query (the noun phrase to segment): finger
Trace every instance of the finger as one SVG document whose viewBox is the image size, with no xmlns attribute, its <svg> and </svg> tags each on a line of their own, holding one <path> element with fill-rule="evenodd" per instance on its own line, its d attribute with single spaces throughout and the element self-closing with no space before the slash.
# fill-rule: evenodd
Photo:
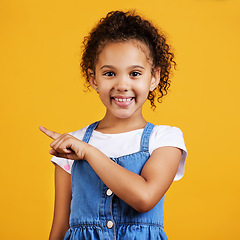
<svg viewBox="0 0 240 240">
<path fill-rule="evenodd" d="M 52 150 L 51 148 L 49 152 L 51 155 L 50 151 L 55 153 L 56 152 L 60 154 L 67 154 L 74 153 L 71 149 L 67 148 L 60 148 L 56 149 L 52 148 Z"/>
<path fill-rule="evenodd" d="M 52 149 L 49 151 L 50 154 L 57 157 L 69 159 L 73 160 L 77 160 L 77 156 L 72 152 L 73 153 L 60 153 Z"/>
<path fill-rule="evenodd" d="M 45 134 L 51 138 L 55 140 L 56 139 L 60 137 L 61 135 L 61 134 L 54 132 L 45 128 L 41 126 L 38 128 Z"/>
<path fill-rule="evenodd" d="M 67 134 L 63 134 L 61 135 L 50 144 L 50 147 L 57 151 L 57 152 L 61 153 L 66 152 L 64 151 L 68 149 L 69 149 L 68 146 L 68 144 L 70 136 Z M 65 151 L 67 152 L 69 152 L 69 151 Z"/>
<path fill-rule="evenodd" d="M 50 149 L 49 152 L 49 154 L 56 156 L 58 155 L 58 152 L 53 149 Z"/>
<path fill-rule="evenodd" d="M 51 155 L 56 155 L 54 156 L 58 155 L 59 157 L 59 155 L 68 154 L 66 155 L 70 154 L 74 154 L 74 152 L 68 149 L 65 151 L 60 152 L 53 149 L 50 149 L 49 152 Z"/>
<path fill-rule="evenodd" d="M 63 158 L 62 154 L 63 156 L 63 154 L 60 153 L 53 149 L 51 149 L 49 150 L 49 154 L 50 154 L 54 156 Z M 66 157 L 65 156 L 65 158 L 66 158 Z"/>
</svg>

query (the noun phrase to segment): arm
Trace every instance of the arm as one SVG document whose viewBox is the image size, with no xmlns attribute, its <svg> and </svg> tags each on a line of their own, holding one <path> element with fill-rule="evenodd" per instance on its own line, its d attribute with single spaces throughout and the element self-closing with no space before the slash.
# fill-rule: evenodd
<svg viewBox="0 0 240 240">
<path fill-rule="evenodd" d="M 71 187 L 71 175 L 65 171 L 59 166 L 55 164 L 55 201 L 54 214 L 52 226 L 49 238 L 49 240 L 61 240 L 63 239 L 65 234 L 69 227 L 70 204 L 71 200 L 71 196 L 72 192 Z"/>
<path fill-rule="evenodd" d="M 162 147 L 155 150 L 144 166 L 140 175 L 134 173 L 118 165 L 107 157 L 101 152 L 95 148 L 91 147 L 86 153 L 85 158 L 94 170 L 106 185 L 120 198 L 138 211 L 141 212 L 145 212 L 151 210 L 156 205 L 166 192 L 172 183 L 177 171 L 180 161 L 182 153 L 180 149 L 172 147 Z"/>
<path fill-rule="evenodd" d="M 162 147 L 155 150 L 144 166 L 140 175 L 134 173 L 122 167 L 107 157 L 107 156 L 97 149 L 86 143 L 70 135 L 66 134 L 62 135 L 43 128 L 39 128 L 47 135 L 55 140 L 50 145 L 52 149 L 48 152 L 55 156 L 77 160 L 85 159 L 91 166 L 96 173 L 109 188 L 120 198 L 139 212 L 145 212 L 151 210 L 158 202 L 166 192 L 170 186 L 176 174 L 180 161 L 182 153 L 182 150 L 172 147 Z"/>
</svg>

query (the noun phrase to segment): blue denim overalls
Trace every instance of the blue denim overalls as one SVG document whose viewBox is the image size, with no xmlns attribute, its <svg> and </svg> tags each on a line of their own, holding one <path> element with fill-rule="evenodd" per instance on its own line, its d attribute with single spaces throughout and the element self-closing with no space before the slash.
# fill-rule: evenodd
<svg viewBox="0 0 240 240">
<path fill-rule="evenodd" d="M 163 219 L 163 208 L 164 196 L 153 209 L 145 213 L 139 213 L 115 195 L 102 181 L 87 162 L 83 160 L 74 161 L 71 174 L 72 182 L 72 195 L 70 221 L 70 227 L 65 236 L 64 240 L 115 240 L 168 240 L 163 228 L 164 224 Z M 111 159 L 123 167 L 135 173 L 140 174 L 143 166 L 151 155 L 148 150 L 149 146 L 149 138 L 154 125 L 148 122 L 142 134 L 140 151 L 132 154 Z M 88 127 L 82 141 L 88 142 L 93 131 L 97 126 L 99 122 L 95 122 Z"/>
</svg>

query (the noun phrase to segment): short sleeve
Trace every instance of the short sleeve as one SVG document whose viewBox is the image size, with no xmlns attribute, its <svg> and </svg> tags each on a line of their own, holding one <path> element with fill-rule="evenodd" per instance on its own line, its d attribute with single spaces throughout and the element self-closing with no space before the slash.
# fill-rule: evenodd
<svg viewBox="0 0 240 240">
<path fill-rule="evenodd" d="M 175 175 L 174 181 L 180 180 L 183 177 L 185 169 L 185 163 L 187 155 L 187 151 L 184 140 L 182 131 L 179 129 L 180 128 L 161 125 L 157 126 L 155 126 L 150 137 L 149 148 L 150 153 L 151 153 L 156 149 L 160 147 L 169 146 L 178 148 L 182 150 L 182 155 L 181 159 L 176 176 Z"/>
<path fill-rule="evenodd" d="M 58 165 L 62 168 L 67 172 L 70 174 L 71 174 L 72 164 L 73 166 L 74 160 L 70 160 L 65 158 L 61 158 L 53 156 L 51 159 L 51 162 Z M 69 134 L 81 140 L 82 140 L 87 127 L 84 128 L 74 132 L 70 132 Z"/>
<path fill-rule="evenodd" d="M 66 158 L 61 158 L 53 156 L 51 160 L 51 162 L 58 165 L 62 168 L 67 172 L 70 174 L 71 174 L 71 170 L 74 160 L 64 159 Z"/>
</svg>

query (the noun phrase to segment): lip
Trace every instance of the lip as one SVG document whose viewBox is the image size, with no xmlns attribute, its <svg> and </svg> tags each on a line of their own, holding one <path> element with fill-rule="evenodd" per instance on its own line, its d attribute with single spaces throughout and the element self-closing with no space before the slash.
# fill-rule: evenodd
<svg viewBox="0 0 240 240">
<path fill-rule="evenodd" d="M 135 100 L 135 97 L 129 96 L 115 96 L 111 97 L 112 100 L 117 106 L 122 107 L 127 107 L 132 104 Z"/>
</svg>

